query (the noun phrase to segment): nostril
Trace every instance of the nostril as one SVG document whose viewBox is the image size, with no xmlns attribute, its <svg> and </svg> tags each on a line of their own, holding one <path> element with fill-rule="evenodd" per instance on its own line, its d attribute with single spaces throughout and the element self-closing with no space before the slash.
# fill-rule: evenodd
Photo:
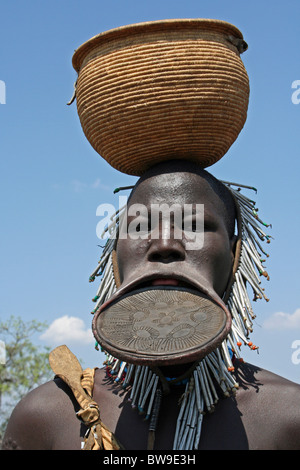
<svg viewBox="0 0 300 470">
<path fill-rule="evenodd" d="M 172 255 L 172 260 L 175 261 L 179 261 L 184 259 L 184 257 L 181 253 L 177 252 L 174 252 Z"/>
<path fill-rule="evenodd" d="M 149 259 L 150 261 L 155 262 L 174 262 L 182 260 L 185 257 L 178 251 L 170 251 L 166 252 L 163 251 L 159 252 L 154 252 L 150 254 Z"/>
<path fill-rule="evenodd" d="M 160 260 L 161 256 L 159 253 L 154 253 L 150 256 L 150 260 L 155 262 Z"/>
</svg>

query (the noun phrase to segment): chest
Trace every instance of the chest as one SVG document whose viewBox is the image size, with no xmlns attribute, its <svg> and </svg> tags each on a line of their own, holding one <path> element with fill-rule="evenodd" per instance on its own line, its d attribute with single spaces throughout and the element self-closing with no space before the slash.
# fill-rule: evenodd
<svg viewBox="0 0 300 470">
<path fill-rule="evenodd" d="M 145 415 L 139 414 L 138 410 L 132 407 L 128 399 L 130 393 L 120 392 L 119 388 L 111 385 L 109 390 L 99 386 L 98 392 L 94 396 L 100 405 L 101 419 L 115 435 L 126 450 L 146 450 L 149 438 L 149 420 L 145 420 Z M 202 422 L 202 429 L 199 449 L 248 449 L 248 441 L 241 417 L 233 398 L 221 400 L 213 413 L 204 415 Z M 158 418 L 155 434 L 154 450 L 172 450 L 176 429 L 178 424 L 180 407 L 179 403 L 184 390 L 174 390 L 168 395 L 163 397 Z M 184 428 L 189 431 L 188 427 Z"/>
<path fill-rule="evenodd" d="M 228 450 L 241 449 L 269 449 L 276 448 L 276 436 L 273 436 L 269 424 L 268 408 L 264 407 L 259 411 L 259 406 L 253 407 L 246 394 L 242 393 L 242 401 L 239 394 L 235 397 L 220 399 L 213 413 L 207 413 L 203 418 L 199 450 L 210 449 L 223 449 Z M 99 373 L 96 378 L 94 390 L 94 398 L 99 405 L 101 419 L 126 450 L 143 450 L 147 449 L 149 434 L 149 420 L 145 420 L 145 415 L 140 415 L 137 409 L 133 409 L 129 400 L 129 392 L 125 391 L 107 379 L 104 374 Z M 154 450 L 173 450 L 173 443 L 179 412 L 179 401 L 183 390 L 178 390 L 168 395 L 163 397 L 158 419 L 154 446 Z M 69 407 L 64 407 L 64 413 L 58 414 L 56 422 L 59 426 L 54 445 L 54 449 L 80 449 L 87 429 L 76 416 L 76 408 L 71 403 Z M 63 414 L 64 420 L 59 416 Z M 273 427 L 278 430 L 278 425 Z"/>
</svg>

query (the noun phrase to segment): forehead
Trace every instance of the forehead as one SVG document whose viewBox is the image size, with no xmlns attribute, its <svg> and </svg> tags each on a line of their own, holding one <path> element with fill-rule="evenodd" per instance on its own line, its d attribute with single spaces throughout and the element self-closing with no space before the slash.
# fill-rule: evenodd
<svg viewBox="0 0 300 470">
<path fill-rule="evenodd" d="M 220 211 L 224 210 L 224 204 L 217 193 L 212 187 L 209 181 L 201 175 L 189 172 L 174 172 L 170 173 L 165 173 L 153 176 L 140 181 L 137 187 L 134 189 L 129 201 L 129 206 L 136 203 L 143 204 L 148 206 L 152 203 L 165 203 L 172 204 L 176 202 L 178 204 L 203 204 L 212 210 Z"/>
</svg>

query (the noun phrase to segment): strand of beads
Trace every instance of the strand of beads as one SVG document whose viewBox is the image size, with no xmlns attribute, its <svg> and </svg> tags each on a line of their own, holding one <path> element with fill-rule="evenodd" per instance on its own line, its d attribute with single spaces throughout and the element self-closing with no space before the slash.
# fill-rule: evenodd
<svg viewBox="0 0 300 470">
<path fill-rule="evenodd" d="M 227 303 L 232 316 L 232 330 L 228 338 L 229 342 L 237 357 L 239 357 L 239 353 L 238 349 L 243 342 L 253 349 L 258 349 L 249 340 L 249 336 L 253 329 L 253 321 L 255 317 L 248 294 L 247 284 L 251 287 L 254 295 L 254 300 L 263 298 L 267 301 L 269 300 L 265 294 L 264 290 L 261 286 L 261 275 L 269 281 L 269 276 L 263 264 L 262 256 L 269 257 L 269 255 L 263 250 L 260 242 L 265 241 L 269 242 L 271 237 L 265 233 L 261 226 L 270 227 L 270 224 L 266 224 L 257 215 L 258 210 L 255 206 L 256 202 L 248 198 L 239 191 L 241 187 L 254 190 L 257 190 L 253 187 L 222 181 L 228 187 L 239 206 L 241 221 L 241 250 L 239 264 Z M 238 189 L 233 189 L 234 185 Z"/>
</svg>

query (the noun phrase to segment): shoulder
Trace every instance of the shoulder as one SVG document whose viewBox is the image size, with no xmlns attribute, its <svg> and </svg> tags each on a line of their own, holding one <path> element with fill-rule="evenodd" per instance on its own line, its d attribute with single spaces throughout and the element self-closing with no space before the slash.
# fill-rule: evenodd
<svg viewBox="0 0 300 470">
<path fill-rule="evenodd" d="M 270 408 L 269 412 L 273 417 L 277 416 L 277 419 L 273 419 L 273 425 L 278 429 L 278 441 L 282 442 L 282 446 L 286 449 L 300 450 L 300 385 L 289 380 L 267 371 L 262 371 L 262 381 L 264 384 L 265 389 L 264 396 L 264 404 Z"/>
<path fill-rule="evenodd" d="M 284 399 L 280 406 L 284 407 L 285 404 L 296 403 L 300 404 L 300 385 L 274 373 L 247 363 L 248 364 L 242 364 L 238 369 L 237 375 L 239 384 L 243 390 L 249 390 L 251 389 L 256 397 L 260 396 L 264 401 L 269 403 L 270 407 L 273 401 Z M 299 407 L 300 412 L 300 406 Z"/>
<path fill-rule="evenodd" d="M 13 411 L 6 430 L 3 442 L 3 448 L 27 449 L 32 450 L 52 449 L 54 440 L 58 429 L 63 426 L 68 419 L 73 419 L 77 420 L 74 409 L 76 404 L 69 388 L 59 379 L 55 379 L 40 386 L 28 393 L 17 405 Z"/>
<path fill-rule="evenodd" d="M 257 433 L 260 435 L 264 434 L 265 446 L 281 449 L 300 449 L 300 385 L 284 378 L 269 371 L 247 364 L 239 368 L 238 375 L 240 385 L 240 389 L 237 396 L 239 409 L 243 410 L 243 417 L 244 423 L 248 425 L 250 432 L 253 436 Z"/>
</svg>

